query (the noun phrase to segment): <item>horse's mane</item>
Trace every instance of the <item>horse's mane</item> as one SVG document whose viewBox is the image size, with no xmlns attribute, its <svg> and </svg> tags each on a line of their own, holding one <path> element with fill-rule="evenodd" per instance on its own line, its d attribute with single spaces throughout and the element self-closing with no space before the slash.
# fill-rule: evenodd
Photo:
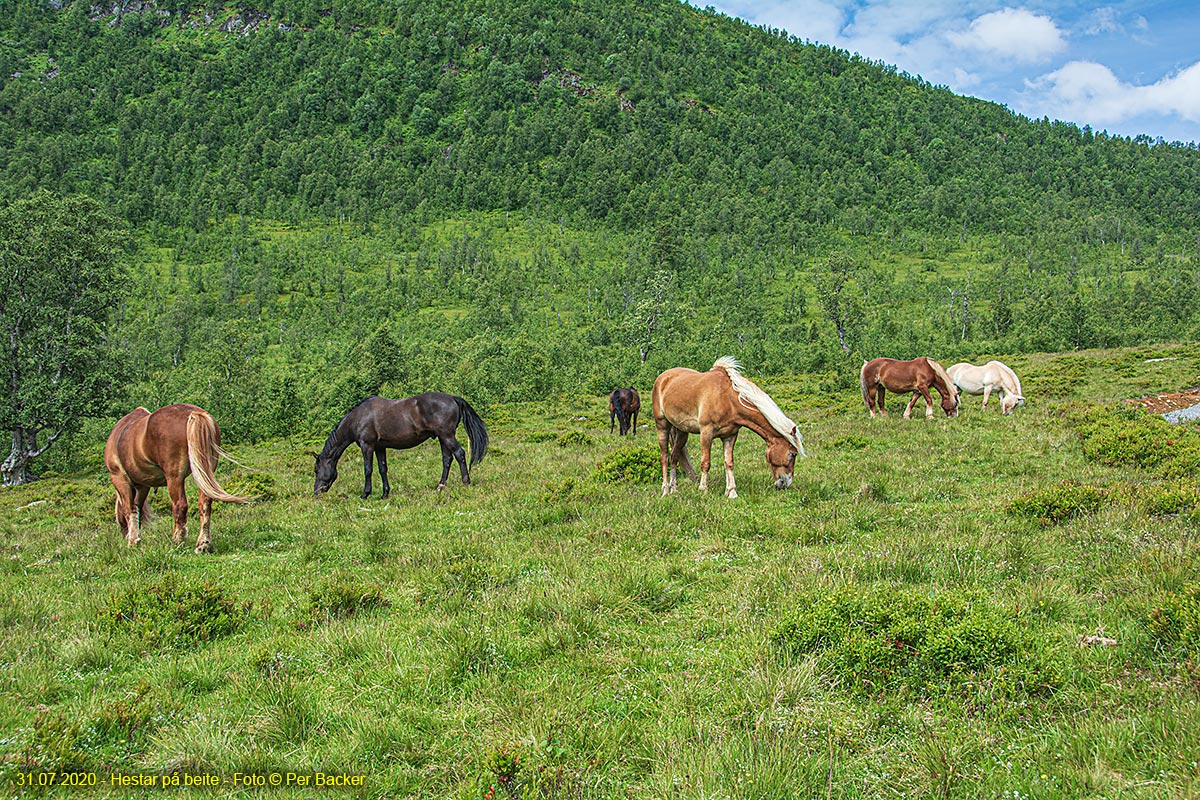
<svg viewBox="0 0 1200 800">
<path fill-rule="evenodd" d="M 357 409 L 369 400 L 373 399 L 376 396 L 372 395 L 362 399 L 347 411 L 345 415 L 337 422 L 328 436 L 323 447 L 320 455 L 324 457 L 330 456 L 336 451 L 340 457 L 341 450 L 337 450 L 336 446 L 338 443 L 337 435 L 339 430 L 348 417 Z"/>
<path fill-rule="evenodd" d="M 793 433 L 797 427 L 795 423 L 785 415 L 776 403 L 761 389 L 749 379 L 741 374 L 738 362 L 732 356 L 725 356 L 718 359 L 713 365 L 713 369 L 722 368 L 727 372 L 734 390 L 738 393 L 740 401 L 744 404 L 750 404 L 763 414 L 774 430 L 778 433 L 802 454 L 804 449 L 798 440 L 798 435 Z"/>
<path fill-rule="evenodd" d="M 954 386 L 953 382 L 950 378 L 944 367 L 938 362 L 931 358 L 926 358 L 927 362 L 941 380 L 948 391 Z"/>
<path fill-rule="evenodd" d="M 1012 393 L 1023 398 L 1023 393 L 1019 379 L 1014 371 L 1004 363 L 996 361 L 996 364 L 1001 368 L 1001 372 L 1007 376 L 1012 381 L 1013 387 L 1005 386 L 1007 392 Z"/>
</svg>

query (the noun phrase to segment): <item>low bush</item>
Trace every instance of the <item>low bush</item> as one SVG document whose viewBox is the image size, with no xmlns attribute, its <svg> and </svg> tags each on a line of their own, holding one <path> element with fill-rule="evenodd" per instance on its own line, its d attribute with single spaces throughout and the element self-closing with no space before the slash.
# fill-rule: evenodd
<svg viewBox="0 0 1200 800">
<path fill-rule="evenodd" d="M 781 655 L 814 654 L 824 671 L 852 692 L 873 695 L 902 688 L 921 693 L 952 691 L 985 681 L 1002 690 L 1015 693 L 1042 694 L 1056 690 L 1061 683 L 1060 669 L 1042 658 L 1028 633 L 1020 625 L 1015 615 L 982 599 L 953 594 L 882 590 L 866 595 L 853 595 L 846 592 L 813 599 L 805 611 L 780 625 L 771 639 Z"/>
<path fill-rule="evenodd" d="M 1200 435 L 1189 429 L 1169 423 L 1161 417 L 1132 406 L 1093 406 L 1072 415 L 1081 440 L 1084 454 L 1091 460 L 1110 466 L 1136 467 L 1164 477 L 1186 477 L 1200 472 Z"/>
<path fill-rule="evenodd" d="M 148 644 L 167 646 L 183 646 L 213 640 L 239 631 L 248 620 L 253 604 L 239 599 L 214 582 L 189 583 L 169 574 L 148 585 L 136 584 L 111 595 L 103 614 L 105 620 L 117 629 L 128 631 Z"/>
<path fill-rule="evenodd" d="M 1107 492 L 1101 488 L 1068 480 L 1020 495 L 1009 502 L 1008 507 L 1009 512 L 1036 521 L 1045 527 L 1055 525 L 1069 518 L 1085 515 L 1095 512 L 1106 502 Z"/>
<path fill-rule="evenodd" d="M 657 447 L 647 446 L 626 446 L 607 455 L 598 464 L 595 471 L 596 476 L 600 481 L 610 483 L 653 483 L 661 477 L 660 455 Z"/>
<path fill-rule="evenodd" d="M 557 445 L 562 448 L 577 446 L 589 446 L 593 445 L 595 441 L 593 437 L 581 431 L 568 431 L 557 436 L 555 440 Z"/>
<path fill-rule="evenodd" d="M 1149 615 L 1149 629 L 1156 647 L 1164 648 L 1177 658 L 1200 659 L 1200 583 L 1191 583 L 1179 592 L 1167 593 Z"/>
</svg>

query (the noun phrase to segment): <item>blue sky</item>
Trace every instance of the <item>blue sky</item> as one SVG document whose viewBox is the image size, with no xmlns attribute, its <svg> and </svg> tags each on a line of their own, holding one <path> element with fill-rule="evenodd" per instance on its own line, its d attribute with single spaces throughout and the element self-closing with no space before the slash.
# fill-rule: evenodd
<svg viewBox="0 0 1200 800">
<path fill-rule="evenodd" d="M 725 0 L 713 6 L 719 11 L 753 24 L 782 29 L 803 40 L 832 45 L 890 65 L 958 93 L 997 102 L 1026 117 L 1059 119 L 1121 136 L 1147 135 L 1169 141 L 1200 142 L 1200 0 L 1165 2 L 1141 0 L 1089 3 L 1072 0 L 1036 0 L 1023 4 L 980 0 Z M 693 6 L 708 6 L 706 0 L 693 0 Z"/>
</svg>

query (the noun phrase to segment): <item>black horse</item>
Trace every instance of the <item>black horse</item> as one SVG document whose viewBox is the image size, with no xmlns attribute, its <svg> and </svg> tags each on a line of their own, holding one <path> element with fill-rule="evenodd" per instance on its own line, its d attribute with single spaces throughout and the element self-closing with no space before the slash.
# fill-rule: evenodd
<svg viewBox="0 0 1200 800">
<path fill-rule="evenodd" d="M 469 437 L 471 466 L 483 460 L 488 444 L 488 435 L 484 422 L 463 398 L 438 392 L 429 392 L 397 401 L 372 395 L 354 406 L 335 427 L 329 436 L 320 454 L 312 453 L 316 461 L 314 494 L 319 494 L 328 490 L 337 477 L 337 462 L 350 443 L 358 443 L 363 455 L 365 482 L 362 498 L 367 498 L 372 492 L 372 455 L 377 460 L 383 488 L 382 497 L 387 498 L 390 492 L 385 448 L 407 449 L 436 436 L 442 448 L 443 471 L 438 489 L 445 487 L 452 461 L 459 462 L 463 484 L 470 484 L 468 465 L 463 448 L 454 436 L 461 420 Z"/>
<path fill-rule="evenodd" d="M 623 436 L 628 433 L 632 435 L 636 434 L 637 420 L 637 415 L 640 408 L 640 396 L 633 387 L 615 389 L 610 396 L 610 434 L 613 430 L 613 420 L 619 420 L 619 435 Z"/>
</svg>

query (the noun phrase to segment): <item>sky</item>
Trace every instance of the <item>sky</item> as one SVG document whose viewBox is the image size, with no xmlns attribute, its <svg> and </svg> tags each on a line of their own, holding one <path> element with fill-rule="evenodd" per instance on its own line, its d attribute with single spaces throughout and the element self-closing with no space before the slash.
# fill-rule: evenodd
<svg viewBox="0 0 1200 800">
<path fill-rule="evenodd" d="M 1161 2 L 1138 0 L 1091 3 L 1074 0 L 1034 0 L 1021 4 L 988 0 L 723 0 L 715 10 L 755 25 L 781 29 L 802 40 L 831 45 L 886 64 L 959 94 L 997 102 L 1026 117 L 1058 119 L 1123 137 L 1145 135 L 1170 142 L 1200 142 L 1200 0 Z M 697 7 L 710 5 L 704 0 L 692 0 Z"/>
</svg>

